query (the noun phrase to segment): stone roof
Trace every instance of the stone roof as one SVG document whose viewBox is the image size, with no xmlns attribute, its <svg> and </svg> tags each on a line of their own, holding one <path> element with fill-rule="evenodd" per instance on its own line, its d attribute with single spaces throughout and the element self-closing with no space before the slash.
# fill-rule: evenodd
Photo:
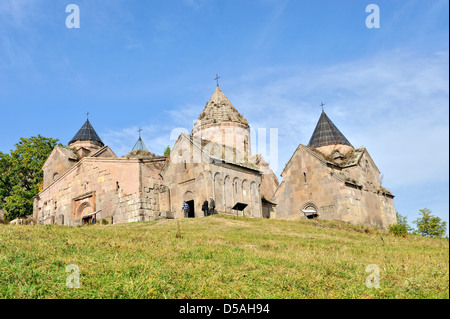
<svg viewBox="0 0 450 319">
<path fill-rule="evenodd" d="M 328 156 L 322 153 L 318 149 L 307 147 L 303 147 L 307 152 L 317 157 L 325 163 L 329 163 L 342 168 L 346 168 L 352 166 L 354 166 L 358 164 L 362 156 L 366 151 L 364 147 L 356 149 L 353 149 L 344 155 L 343 156 L 343 160 L 338 162 L 334 159 L 332 155 Z"/>
<path fill-rule="evenodd" d="M 71 140 L 68 144 L 78 141 L 91 141 L 99 143 L 104 146 L 104 144 L 96 132 L 91 124 L 88 119 L 86 121 L 80 129 L 76 134 Z"/>
<path fill-rule="evenodd" d="M 117 157 L 113 151 L 108 147 L 110 146 L 103 146 L 103 147 L 99 149 L 95 149 L 91 151 L 88 155 L 88 157 L 99 157 L 103 155 L 103 156 L 108 153 L 111 157 L 116 158 L 118 158 Z"/>
<path fill-rule="evenodd" d="M 201 123 L 202 126 L 212 124 L 226 122 L 234 122 L 246 125 L 248 125 L 247 121 L 236 109 L 217 85 L 216 89 L 210 99 L 207 103 L 203 111 L 200 115 L 198 119 Z"/>
<path fill-rule="evenodd" d="M 126 158 L 128 159 L 132 158 L 145 159 L 143 160 L 157 158 L 161 157 L 156 155 L 155 154 L 150 152 L 147 150 L 133 150 L 125 156 L 122 158 Z"/>
<path fill-rule="evenodd" d="M 243 154 L 238 154 L 242 156 L 237 156 L 237 149 L 207 140 L 196 138 L 192 138 L 194 136 L 183 133 L 181 135 L 185 138 L 189 140 L 189 142 L 195 146 L 199 149 L 211 159 L 218 162 L 223 162 L 235 165 L 256 171 L 260 171 L 259 167 L 255 164 L 253 159 L 245 160 Z M 241 158 L 243 161 L 237 161 L 237 158 Z M 222 150 L 218 155 L 217 150 Z"/>
<path fill-rule="evenodd" d="M 313 148 L 300 144 L 295 151 L 289 160 L 286 164 L 281 174 L 282 175 L 288 168 L 293 162 L 296 157 L 296 154 L 301 150 L 303 150 L 316 158 L 325 165 L 330 164 L 341 168 L 345 168 L 357 165 L 362 157 L 365 152 L 366 154 L 366 150 L 364 147 L 356 149 L 353 149 L 344 155 L 344 159 L 338 162 L 331 156 L 327 156 L 317 149 Z"/>
<path fill-rule="evenodd" d="M 321 115 L 311 138 L 308 144 L 309 147 L 317 148 L 322 146 L 333 145 L 339 144 L 352 146 L 350 143 L 334 124 L 328 117 L 323 110 Z"/>
<path fill-rule="evenodd" d="M 70 159 L 77 161 L 78 159 L 78 158 L 75 152 L 71 149 L 67 148 L 63 146 L 57 146 L 61 152 L 62 152 Z"/>
</svg>

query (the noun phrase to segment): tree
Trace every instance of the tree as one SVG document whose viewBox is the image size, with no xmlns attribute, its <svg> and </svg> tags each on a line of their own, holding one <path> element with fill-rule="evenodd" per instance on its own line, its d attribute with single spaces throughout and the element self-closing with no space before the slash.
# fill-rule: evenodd
<svg viewBox="0 0 450 319">
<path fill-rule="evenodd" d="M 441 220 L 442 219 L 436 216 L 433 216 L 431 210 L 424 208 L 419 213 L 420 217 L 413 222 L 417 225 L 416 233 L 423 236 L 430 237 L 444 237 L 446 230 L 446 222 Z"/>
<path fill-rule="evenodd" d="M 2 209 L 7 198 L 11 192 L 12 190 L 11 176 L 10 172 L 11 160 L 9 154 L 5 154 L 1 152 L 0 153 L 0 209 Z"/>
<path fill-rule="evenodd" d="M 397 236 L 406 237 L 408 233 L 412 233 L 412 227 L 408 225 L 407 221 L 407 217 L 402 215 L 396 211 L 397 220 L 397 224 L 390 225 L 389 228 L 390 232 Z"/>
<path fill-rule="evenodd" d="M 24 217 L 32 214 L 34 196 L 39 192 L 39 188 L 43 180 L 43 174 L 42 167 L 55 146 L 59 144 L 57 139 L 46 138 L 39 135 L 34 137 L 20 139 L 19 143 L 15 144 L 15 149 L 11 151 L 9 155 L 0 153 L 0 208 L 6 209 L 5 218 L 11 220 L 20 217 Z"/>
<path fill-rule="evenodd" d="M 170 146 L 167 146 L 167 147 L 164 152 L 164 156 L 169 156 L 171 151 Z"/>
</svg>

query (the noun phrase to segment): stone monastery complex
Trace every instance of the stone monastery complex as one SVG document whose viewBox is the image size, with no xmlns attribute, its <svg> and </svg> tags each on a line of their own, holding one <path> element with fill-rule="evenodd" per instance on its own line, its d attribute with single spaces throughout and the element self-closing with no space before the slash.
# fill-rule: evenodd
<svg viewBox="0 0 450 319">
<path fill-rule="evenodd" d="M 381 185 L 378 168 L 365 148 L 354 148 L 323 111 L 308 145 L 299 145 L 281 173 L 283 179 L 281 183 L 261 155 L 251 155 L 250 128 L 247 121 L 230 102 L 218 86 L 195 123 L 191 134 L 181 134 L 175 143 L 169 156 L 158 156 L 148 151 L 140 136 L 132 151 L 120 159 L 113 151 L 103 143 L 88 119 L 66 147 L 56 146 L 43 166 L 44 175 L 43 190 L 35 197 L 33 216 L 41 224 L 52 224 L 76 226 L 90 221 L 95 217 L 97 221 L 106 219 L 111 223 L 120 223 L 146 221 L 164 218 L 185 218 L 181 208 L 185 200 L 190 207 L 189 217 L 203 217 L 201 206 L 205 199 L 214 198 L 217 213 L 230 215 L 238 213 L 249 217 L 294 219 L 305 218 L 335 219 L 355 224 L 378 227 L 384 229 L 397 222 L 392 194 Z M 244 211 L 232 210 L 236 203 L 246 204 Z"/>
</svg>

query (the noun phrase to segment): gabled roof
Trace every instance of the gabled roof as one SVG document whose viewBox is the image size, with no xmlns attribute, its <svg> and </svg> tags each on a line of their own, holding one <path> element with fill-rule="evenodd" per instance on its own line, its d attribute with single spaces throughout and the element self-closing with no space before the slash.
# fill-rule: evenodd
<svg viewBox="0 0 450 319">
<path fill-rule="evenodd" d="M 347 145 L 352 146 L 350 143 L 334 124 L 328 117 L 323 110 L 322 113 L 310 140 L 307 146 L 315 148 L 323 146 L 340 144 L 343 145 Z"/>
<path fill-rule="evenodd" d="M 368 155 L 366 148 L 362 147 L 363 148 L 353 149 L 350 153 L 346 154 L 347 156 L 343 161 L 339 163 L 332 161 L 317 149 L 313 148 L 300 144 L 294 152 L 290 159 L 286 164 L 281 174 L 282 175 L 290 166 L 294 161 L 294 159 L 298 153 L 302 150 L 316 158 L 324 165 L 330 164 L 336 167 L 346 168 L 357 165 L 362 158 L 363 154 L 367 153 Z"/>
<path fill-rule="evenodd" d="M 50 159 L 56 155 L 54 154 L 58 152 L 61 154 L 69 160 L 76 161 L 78 161 L 78 157 L 77 156 L 73 151 L 73 150 L 66 148 L 67 147 L 56 145 L 48 157 L 42 168 L 42 170 L 45 170 L 51 161 Z"/>
<path fill-rule="evenodd" d="M 62 146 L 58 146 L 58 150 L 65 154 L 69 159 L 77 161 L 78 159 L 77 155 L 75 154 L 73 150 L 67 148 Z"/>
<path fill-rule="evenodd" d="M 220 123 L 225 122 L 236 122 L 241 124 L 248 125 L 247 121 L 236 109 L 217 85 L 216 89 L 210 99 L 207 103 L 203 111 L 200 115 L 198 119 L 201 123 L 202 126 L 210 124 Z"/>
<path fill-rule="evenodd" d="M 360 161 L 363 155 L 363 154 L 367 152 L 364 147 L 356 149 L 351 150 L 350 152 L 346 154 L 347 157 L 341 162 L 337 162 L 333 160 L 331 156 L 326 156 L 322 153 L 316 149 L 303 146 L 303 149 L 308 153 L 314 156 L 320 160 L 324 163 L 327 163 L 338 167 L 345 168 L 357 165 Z"/>
<path fill-rule="evenodd" d="M 195 147 L 199 150 L 214 162 L 222 162 L 242 167 L 256 171 L 261 172 L 258 166 L 250 161 L 237 161 L 238 157 L 236 153 L 236 149 L 231 147 L 222 145 L 211 141 L 197 138 L 193 138 L 193 136 L 181 132 L 181 136 L 186 139 Z M 219 149 L 222 154 L 215 154 Z M 243 154 L 240 158 L 244 159 Z"/>
<path fill-rule="evenodd" d="M 78 141 L 90 141 L 97 142 L 103 145 L 104 145 L 97 133 L 95 131 L 88 119 L 86 121 L 80 129 L 76 134 L 71 140 L 68 144 Z"/>
<path fill-rule="evenodd" d="M 94 150 L 87 156 L 92 157 L 108 157 L 117 158 L 117 157 L 113 151 L 108 147 L 110 146 L 105 146 L 97 150 Z"/>
</svg>

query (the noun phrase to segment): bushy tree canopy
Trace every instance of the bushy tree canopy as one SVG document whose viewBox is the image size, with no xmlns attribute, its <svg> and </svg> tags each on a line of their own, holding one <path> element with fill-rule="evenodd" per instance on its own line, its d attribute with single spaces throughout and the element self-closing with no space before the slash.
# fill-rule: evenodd
<svg viewBox="0 0 450 319">
<path fill-rule="evenodd" d="M 420 217 L 414 221 L 417 227 L 416 233 L 423 236 L 430 237 L 444 237 L 446 232 L 446 222 L 441 220 L 442 219 L 436 216 L 433 216 L 431 210 L 424 208 L 419 213 Z"/>
<path fill-rule="evenodd" d="M 15 144 L 15 149 L 8 154 L 0 153 L 0 209 L 6 209 L 5 219 L 10 220 L 19 217 L 23 217 L 32 214 L 34 197 L 40 190 L 42 186 L 43 176 L 42 167 L 55 146 L 58 145 L 58 139 L 46 138 L 39 135 L 34 137 L 20 139 L 19 143 Z"/>
</svg>

